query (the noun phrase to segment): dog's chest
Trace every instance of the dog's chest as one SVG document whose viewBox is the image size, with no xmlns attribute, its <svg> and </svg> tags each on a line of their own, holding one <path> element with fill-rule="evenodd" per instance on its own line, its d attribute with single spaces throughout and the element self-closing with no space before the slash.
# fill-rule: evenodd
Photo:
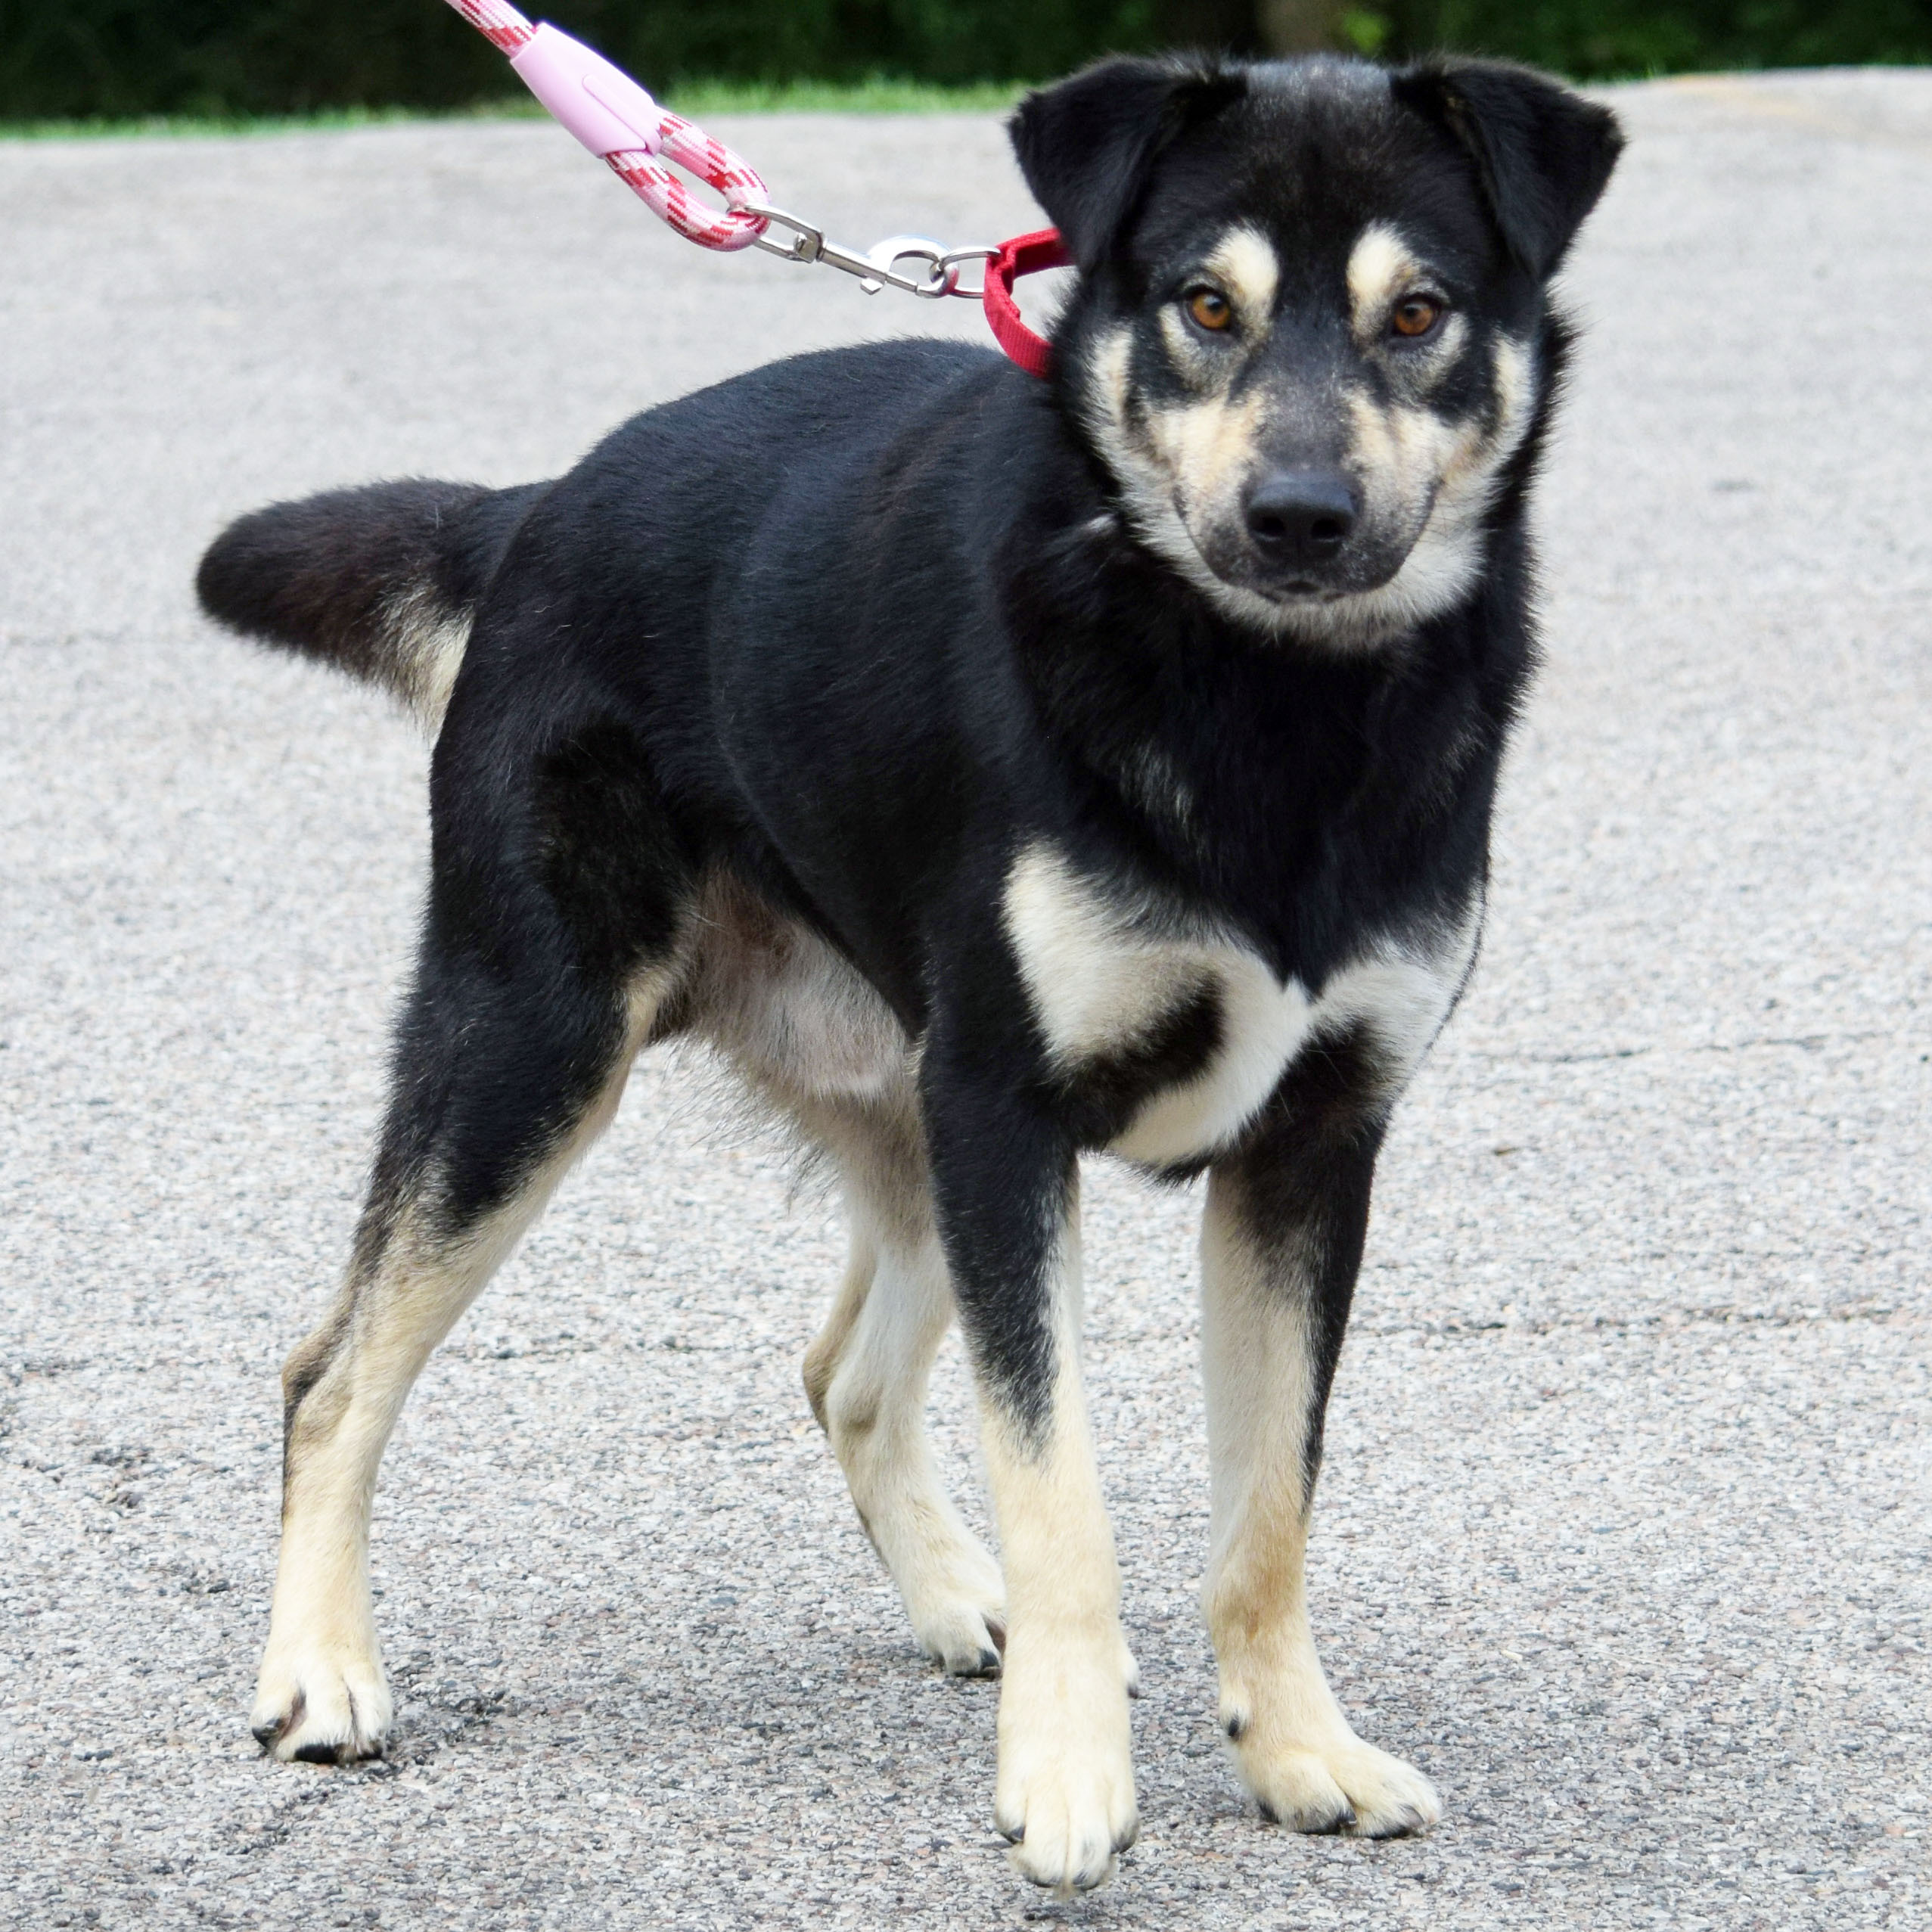
<svg viewBox="0 0 1932 1932">
<path fill-rule="evenodd" d="M 1413 1073 L 1452 1005 L 1475 943 L 1474 923 L 1424 943 L 1380 941 L 1327 980 L 1316 996 L 1292 977 L 1284 984 L 1253 951 L 1225 935 L 1181 930 L 1153 908 L 1111 898 L 1048 846 L 1033 846 L 1020 855 L 1008 878 L 1004 920 L 1039 1029 L 1055 1065 L 1076 1082 L 1086 1070 L 1132 1064 L 1179 1014 L 1207 999 L 1216 1016 L 1212 1044 L 1197 1066 L 1177 1078 L 1152 1082 L 1108 1148 L 1127 1159 L 1161 1166 L 1200 1160 L 1228 1145 L 1260 1110 L 1309 1041 L 1343 1033 L 1363 1033 L 1386 1078 L 1398 1086 Z"/>
</svg>

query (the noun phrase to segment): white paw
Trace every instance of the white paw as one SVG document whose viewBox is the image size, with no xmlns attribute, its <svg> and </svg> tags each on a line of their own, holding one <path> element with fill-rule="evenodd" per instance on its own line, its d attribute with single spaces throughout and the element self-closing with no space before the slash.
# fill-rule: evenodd
<svg viewBox="0 0 1932 1932">
<path fill-rule="evenodd" d="M 1007 1654 L 999 1724 L 999 1766 L 995 1812 L 996 1826 L 1015 1843 L 1010 1859 L 1023 1876 L 1064 1897 L 1101 1885 L 1113 1875 L 1117 1855 L 1132 1843 L 1138 1829 L 1127 1703 L 1132 1663 L 1117 1635 L 1101 1645 L 1027 1640 L 1017 1632 Z"/>
<path fill-rule="evenodd" d="M 918 1641 L 927 1654 L 952 1676 L 985 1676 L 998 1673 L 1006 1641 L 1003 1581 L 998 1566 L 977 1542 L 969 1537 L 943 1557 L 917 1566 L 913 1575 L 899 1579 L 903 1601 Z"/>
<path fill-rule="evenodd" d="M 335 1764 L 380 1755 L 392 1719 L 393 1703 L 379 1660 L 372 1651 L 346 1645 L 278 1645 L 272 1640 L 260 1671 L 250 1722 L 253 1734 L 263 1747 L 281 1760 Z"/>
<path fill-rule="evenodd" d="M 1376 1839 L 1411 1835 L 1435 1824 L 1442 1816 L 1442 1800 L 1428 1779 L 1406 1763 L 1359 1739 L 1337 1712 L 1331 1722 L 1296 1733 L 1223 1706 L 1222 1724 L 1232 1739 L 1239 1775 L 1267 1819 L 1306 1833 L 1336 1833 Z"/>
</svg>

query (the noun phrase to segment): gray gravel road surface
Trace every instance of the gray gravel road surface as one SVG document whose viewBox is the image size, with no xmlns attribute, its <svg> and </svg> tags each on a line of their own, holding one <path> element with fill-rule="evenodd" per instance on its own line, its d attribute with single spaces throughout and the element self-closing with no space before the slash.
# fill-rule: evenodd
<svg viewBox="0 0 1932 1932">
<path fill-rule="evenodd" d="M 0 1920 L 34 1927 L 1906 1927 L 1928 1922 L 1927 1053 L 1932 1053 L 1932 74 L 1705 80 L 1620 91 L 1633 141 L 1571 278 L 1589 334 L 1547 480 L 1549 662 L 1513 761 L 1486 958 L 1471 997 L 1407 1102 L 1385 1163 L 1312 1555 L 1325 1652 L 1342 1695 L 1375 1741 L 1413 1758 L 1444 1790 L 1448 1816 L 1417 1842 L 1311 1840 L 1262 1827 L 1218 1747 L 1210 1659 L 1191 1599 L 1204 1555 L 1206 1492 L 1190 1253 L 1196 1204 L 1102 1167 L 1091 1183 L 1091 1379 L 1146 1697 L 1135 1709 L 1144 1834 L 1114 1887 L 1065 1907 L 1007 1871 L 989 1825 L 995 1686 L 945 1681 L 922 1664 L 811 1425 L 797 1378 L 840 1259 L 826 1205 L 688 1069 L 654 1064 L 523 1253 L 436 1359 L 406 1415 L 377 1511 L 379 1607 L 402 1720 L 393 1757 L 355 1770 L 263 1762 L 244 1726 L 275 1554 L 279 1359 L 321 1307 L 346 1253 L 424 865 L 424 749 L 374 698 L 211 635 L 187 586 L 200 546 L 228 516 L 273 496 L 399 471 L 509 481 L 553 471 L 633 409 L 786 350 L 924 328 L 977 333 L 965 304 L 869 303 L 842 278 L 685 247 L 660 231 L 559 133 L 536 123 L 401 126 L 348 134 L 0 146 Z M 776 119 L 724 125 L 781 197 L 861 243 L 895 228 L 996 237 L 1034 218 L 991 119 Z M 971 1417 L 955 1348 L 936 1390 L 942 1448 L 978 1513 Z"/>
</svg>

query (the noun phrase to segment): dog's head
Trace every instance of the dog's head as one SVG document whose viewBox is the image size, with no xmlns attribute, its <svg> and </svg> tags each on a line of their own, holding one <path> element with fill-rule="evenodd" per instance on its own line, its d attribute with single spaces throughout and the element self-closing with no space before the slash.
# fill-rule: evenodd
<svg viewBox="0 0 1932 1932">
<path fill-rule="evenodd" d="M 1056 338 L 1057 374 L 1140 536 L 1228 614 L 1268 629 L 1341 644 L 1378 642 L 1456 604 L 1480 570 L 1483 524 L 1548 395 L 1545 286 L 1607 179 L 1622 141 L 1611 114 L 1534 72 L 1496 64 L 1445 60 L 1399 71 L 1334 58 L 1249 67 L 1117 58 L 1027 98 L 1011 127 L 1021 168 L 1082 272 Z"/>
</svg>

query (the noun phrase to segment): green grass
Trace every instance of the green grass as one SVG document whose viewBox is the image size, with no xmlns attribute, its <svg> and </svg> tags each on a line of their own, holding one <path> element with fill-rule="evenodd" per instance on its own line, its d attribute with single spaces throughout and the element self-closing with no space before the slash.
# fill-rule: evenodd
<svg viewBox="0 0 1932 1932">
<path fill-rule="evenodd" d="M 1005 110 L 1016 104 L 1027 83 L 996 82 L 952 86 L 876 76 L 854 84 L 804 80 L 779 83 L 701 82 L 666 90 L 663 98 L 680 113 L 697 118 L 708 114 L 781 112 L 909 113 Z"/>
<path fill-rule="evenodd" d="M 527 118 L 541 111 L 532 103 L 527 110 L 513 102 L 490 104 L 456 114 L 429 115 L 399 108 L 343 108 L 303 116 L 167 115 L 127 119 L 92 119 L 0 122 L 0 141 L 56 141 L 110 138 L 166 138 L 218 135 L 266 135 L 294 132 L 344 129 L 417 122 L 428 119 Z"/>
<path fill-rule="evenodd" d="M 916 113 L 1002 111 L 1015 104 L 1024 86 L 1022 83 L 986 83 L 955 87 L 876 76 L 853 84 L 806 80 L 787 82 L 696 82 L 665 90 L 660 98 L 687 117 L 770 113 Z M 0 122 L 0 140 L 70 140 L 104 138 L 169 138 L 222 135 L 268 135 L 297 132 L 332 131 L 438 120 L 543 119 L 544 111 L 533 99 L 511 96 L 451 112 L 431 113 L 396 107 L 343 108 L 303 116 L 172 115 L 124 119 Z"/>
</svg>

